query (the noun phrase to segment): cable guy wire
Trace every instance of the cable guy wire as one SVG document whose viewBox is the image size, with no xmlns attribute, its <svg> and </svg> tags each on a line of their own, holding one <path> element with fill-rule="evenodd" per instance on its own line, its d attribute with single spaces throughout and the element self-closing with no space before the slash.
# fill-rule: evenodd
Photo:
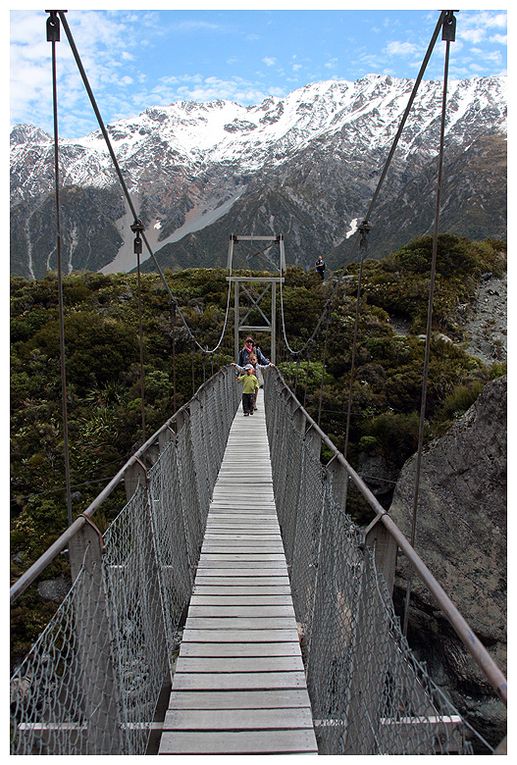
<svg viewBox="0 0 517 765">
<path fill-rule="evenodd" d="M 369 226 L 369 222 L 392 160 L 394 154 L 420 85 L 445 17 L 448 12 L 442 10 L 438 20 L 416 79 L 405 110 L 395 136 L 376 188 L 373 195 L 366 214 L 363 219 L 363 226 Z M 287 348 L 292 355 L 297 355 L 302 353 L 314 339 L 324 319 L 326 313 L 341 281 L 339 278 L 335 283 L 332 291 L 324 307 L 313 332 L 302 348 L 296 350 L 291 347 L 286 337 L 283 301 L 282 285 L 280 283 L 280 298 L 281 320 L 283 338 Z M 359 241 L 355 238 L 355 244 Z M 357 233 L 360 233 L 360 226 Z"/>
<path fill-rule="evenodd" d="M 54 163 L 55 185 L 56 231 L 56 248 L 59 314 L 60 366 L 62 397 L 63 442 L 65 483 L 65 490 L 68 524 L 72 524 L 72 511 L 69 436 L 67 403 L 68 399 L 66 368 L 66 359 L 63 288 L 61 246 L 60 189 L 59 162 L 59 145 L 58 122 L 56 42 L 60 42 L 60 25 L 55 11 L 49 11 L 50 15 L 47 21 L 47 41 L 51 42 L 52 52 L 53 121 L 54 125 Z"/>
<path fill-rule="evenodd" d="M 90 85 L 71 31 L 63 11 L 57 11 L 62 22 L 73 54 L 86 90 L 113 163 L 126 200 L 135 221 L 137 221 L 138 217 L 109 137 Z M 142 238 L 151 257 L 157 269 L 164 286 L 176 308 L 184 326 L 190 338 L 203 353 L 214 353 L 220 346 L 224 337 L 228 321 L 230 302 L 231 282 L 228 283 L 226 310 L 222 331 L 216 347 L 210 349 L 204 347 L 197 341 L 168 283 L 144 232 L 142 232 Z"/>
</svg>

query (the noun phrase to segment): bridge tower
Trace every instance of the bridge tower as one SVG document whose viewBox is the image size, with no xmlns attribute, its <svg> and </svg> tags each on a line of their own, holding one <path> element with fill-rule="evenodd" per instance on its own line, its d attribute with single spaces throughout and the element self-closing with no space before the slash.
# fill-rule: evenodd
<svg viewBox="0 0 517 765">
<path fill-rule="evenodd" d="M 282 234 L 267 236 L 244 236 L 232 234 L 229 242 L 227 266 L 230 275 L 227 280 L 235 285 L 234 298 L 234 354 L 237 359 L 240 347 L 240 333 L 268 332 L 271 337 L 271 347 L 270 358 L 272 362 L 276 364 L 276 295 L 277 285 L 284 282 L 285 266 L 285 260 L 284 239 Z M 248 277 L 233 275 L 233 264 L 235 244 L 244 241 L 269 241 L 278 244 L 279 259 L 277 276 L 273 270 L 270 275 L 259 277 L 254 276 Z M 265 323 L 258 325 L 252 325 L 246 322 L 254 307 L 258 310 Z M 271 296 L 270 311 L 268 315 L 263 308 L 265 298 L 270 292 Z M 262 289 L 257 296 L 252 290 L 255 285 Z M 246 301 L 241 315 L 241 297 Z M 270 261 L 274 267 L 274 262 Z"/>
</svg>

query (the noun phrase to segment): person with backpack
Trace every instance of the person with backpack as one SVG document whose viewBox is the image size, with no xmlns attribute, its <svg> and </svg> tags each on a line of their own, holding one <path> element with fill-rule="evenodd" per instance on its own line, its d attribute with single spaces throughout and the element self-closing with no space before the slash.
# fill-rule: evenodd
<svg viewBox="0 0 517 765">
<path fill-rule="evenodd" d="M 247 336 L 243 347 L 240 351 L 236 366 L 243 367 L 250 363 L 249 358 L 251 354 L 255 354 L 258 362 L 261 366 L 267 366 L 271 363 L 263 354 L 259 346 L 257 346 L 251 336 Z"/>
<path fill-rule="evenodd" d="M 323 256 L 319 256 L 315 263 L 315 267 L 322 280 L 324 279 L 326 265 L 322 257 Z"/>
</svg>

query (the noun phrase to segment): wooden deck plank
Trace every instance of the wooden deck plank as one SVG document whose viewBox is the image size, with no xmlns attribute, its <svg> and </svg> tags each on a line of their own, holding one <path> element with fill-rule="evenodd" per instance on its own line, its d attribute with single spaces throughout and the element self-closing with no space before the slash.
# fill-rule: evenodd
<svg viewBox="0 0 517 765">
<path fill-rule="evenodd" d="M 288 583 L 281 585 L 275 584 L 267 586 L 262 583 L 253 582 L 247 585 L 241 585 L 227 584 L 212 586 L 212 579 L 209 584 L 195 583 L 193 590 L 193 595 L 206 596 L 219 595 L 223 597 L 258 596 L 286 596 L 291 597 L 290 588 Z"/>
<path fill-rule="evenodd" d="M 239 691 L 177 691 L 173 689 L 171 693 L 169 709 L 250 709 L 255 710 L 265 708 L 271 709 L 304 708 L 308 707 L 308 697 L 306 691 L 302 689 L 276 689 L 272 691 L 251 690 Z"/>
<path fill-rule="evenodd" d="M 207 576 L 207 570 L 220 569 L 224 569 L 228 570 L 235 569 L 246 571 L 248 569 L 258 570 L 263 573 L 257 574 L 244 573 L 245 576 L 270 575 L 275 575 L 271 572 L 278 572 L 283 575 L 287 575 L 287 566 L 284 560 L 262 560 L 264 559 L 254 560 L 239 559 L 235 560 L 224 556 L 215 560 L 207 560 L 201 559 L 198 566 L 198 572 L 203 575 Z M 233 575 L 230 573 L 225 576 Z"/>
<path fill-rule="evenodd" d="M 183 690 L 244 690 L 249 689 L 266 690 L 294 688 L 306 688 L 305 673 L 298 671 L 291 671 L 287 672 L 258 672 L 206 673 L 174 673 L 174 689 L 178 691 Z"/>
<path fill-rule="evenodd" d="M 255 657 L 190 657 L 180 656 L 177 662 L 175 672 L 180 673 L 227 673 L 240 672 L 290 672 L 294 671 L 303 672 L 303 664 L 300 656 L 275 657 L 271 656 Z"/>
<path fill-rule="evenodd" d="M 312 728 L 312 719 L 310 709 L 306 707 L 293 707 L 282 709 L 280 720 L 278 709 L 245 709 L 237 710 L 233 709 L 211 710 L 169 710 L 166 714 L 164 722 L 164 730 L 227 730 L 258 730 L 271 729 Z"/>
<path fill-rule="evenodd" d="M 276 511 L 264 413 L 260 411 L 255 418 L 235 418 L 211 502 L 191 599 L 173 679 L 173 685 L 158 754 L 317 754 L 317 749 L 282 539 Z M 251 436 L 254 444 L 253 460 L 247 456 Z M 250 485 L 253 489 L 253 504 L 250 504 Z"/>
<path fill-rule="evenodd" d="M 279 567 L 270 566 L 262 568 L 241 566 L 242 567 L 222 566 L 219 564 L 217 567 L 203 566 L 198 569 L 198 575 L 200 579 L 204 579 L 212 577 L 217 578 L 235 578 L 240 577 L 248 579 L 262 578 L 269 579 L 275 578 L 287 580 L 288 583 L 287 569 L 285 566 Z"/>
<path fill-rule="evenodd" d="M 244 553 L 228 551 L 221 553 L 204 552 L 200 560 L 199 567 L 203 567 L 204 564 L 209 565 L 213 563 L 219 563 L 224 562 L 226 565 L 230 563 L 238 563 L 240 567 L 243 563 L 254 563 L 259 562 L 263 565 L 270 564 L 276 564 L 272 567 L 281 567 L 286 568 L 285 557 L 283 553 L 270 553 L 259 551 L 252 553 Z"/>
<path fill-rule="evenodd" d="M 300 652 L 299 642 L 269 642 L 261 643 L 257 642 L 243 643 L 182 643 L 181 658 L 200 657 L 222 657 L 237 658 L 256 657 L 299 656 Z"/>
<path fill-rule="evenodd" d="M 269 617 L 265 616 L 259 617 L 193 617 L 187 616 L 186 629 L 201 630 L 241 629 L 260 630 L 289 629 L 293 624 L 293 619 L 290 617 Z"/>
<path fill-rule="evenodd" d="M 270 604 L 264 605 L 231 605 L 218 603 L 220 604 L 214 604 L 195 605 L 191 604 L 189 611 L 189 617 L 265 617 L 285 617 L 294 618 L 295 614 L 292 604 L 282 605 L 274 605 Z"/>
<path fill-rule="evenodd" d="M 279 530 L 272 529 L 266 531 L 263 526 L 256 526 L 248 528 L 244 527 L 213 527 L 211 526 L 206 528 L 205 537 L 205 541 L 212 540 L 233 540 L 237 541 L 248 540 L 252 541 L 253 543 L 263 541 L 267 542 L 274 541 L 278 541 L 282 542 L 282 538 Z"/>
<path fill-rule="evenodd" d="M 238 606 L 246 608 L 264 608 L 265 606 L 272 607 L 276 609 L 281 608 L 288 609 L 285 615 L 294 615 L 293 605 L 290 599 L 289 595 L 268 595 L 262 596 L 258 595 L 238 596 L 210 595 L 203 597 L 197 595 L 193 595 L 190 601 L 190 610 L 194 616 L 194 609 L 205 608 L 224 608 L 225 613 L 231 608 Z"/>
<path fill-rule="evenodd" d="M 280 587 L 284 586 L 284 591 L 291 588 L 288 575 L 277 575 L 273 576 L 271 572 L 258 579 L 249 572 L 237 580 L 229 580 L 227 576 L 222 576 L 212 573 L 208 576 L 205 571 L 203 574 L 198 573 L 195 580 L 195 592 L 198 587 L 205 585 L 212 587 L 222 587 L 235 588 L 239 587 L 241 592 L 243 587 L 253 587 L 258 589 L 260 586 L 265 587 Z"/>
<path fill-rule="evenodd" d="M 218 732 L 208 731 L 189 731 L 163 732 L 159 754 L 275 754 L 311 752 L 316 753 L 314 734 L 313 730 L 303 729 L 295 730 L 233 731 Z"/>
<path fill-rule="evenodd" d="M 271 594 L 267 595 L 253 594 L 229 595 L 223 594 L 206 594 L 201 593 L 195 594 L 191 597 L 191 607 L 204 606 L 234 606 L 238 605 L 251 606 L 260 606 L 267 605 L 292 607 L 292 600 L 290 594 Z"/>
<path fill-rule="evenodd" d="M 289 642 L 298 641 L 298 635 L 297 631 L 294 627 L 293 629 L 271 629 L 267 630 L 239 629 L 213 629 L 209 630 L 191 629 L 186 629 L 183 634 L 183 642 L 189 642 L 206 643 L 210 642 L 221 643 L 262 642 L 266 643 L 275 642 Z"/>
</svg>

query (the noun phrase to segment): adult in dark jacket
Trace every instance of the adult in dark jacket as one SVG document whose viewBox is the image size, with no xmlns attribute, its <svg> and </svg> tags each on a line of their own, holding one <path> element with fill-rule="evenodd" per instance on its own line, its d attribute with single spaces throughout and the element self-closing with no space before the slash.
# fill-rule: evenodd
<svg viewBox="0 0 517 765">
<path fill-rule="evenodd" d="M 326 266 L 324 261 L 322 257 L 320 256 L 319 256 L 315 263 L 315 267 L 322 280 L 324 279 L 325 275 L 325 270 Z"/>
<path fill-rule="evenodd" d="M 250 361 L 250 354 L 256 354 L 258 364 L 262 366 L 267 366 L 271 363 L 263 354 L 259 346 L 255 345 L 252 337 L 248 336 L 245 341 L 243 348 L 240 350 L 237 365 L 244 368 Z"/>
</svg>

